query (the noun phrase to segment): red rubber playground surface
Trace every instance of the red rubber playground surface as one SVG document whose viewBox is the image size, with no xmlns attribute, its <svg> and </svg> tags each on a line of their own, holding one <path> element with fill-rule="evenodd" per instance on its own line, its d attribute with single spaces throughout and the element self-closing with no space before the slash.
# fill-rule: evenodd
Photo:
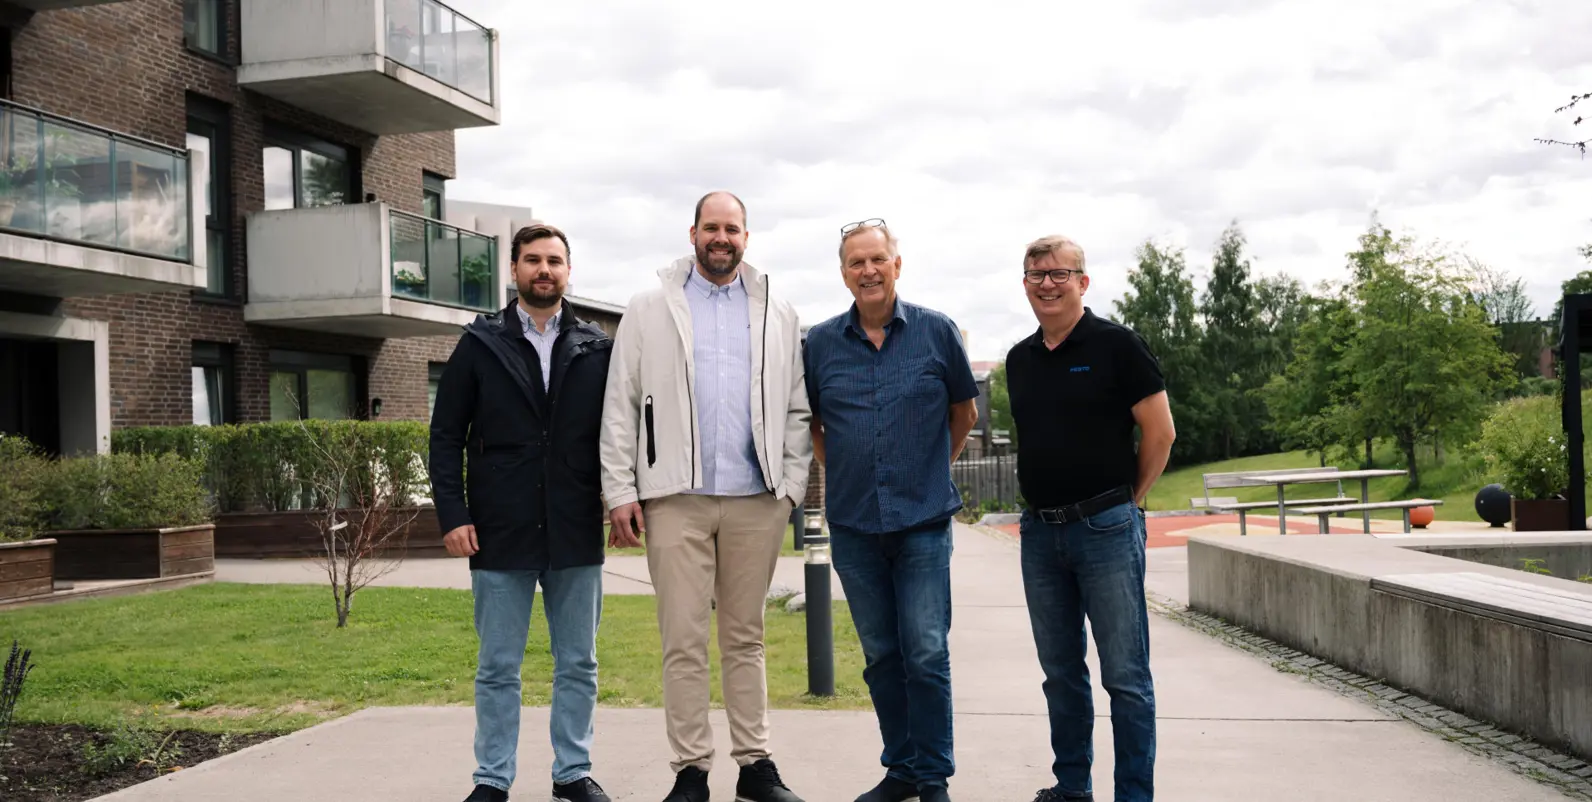
<svg viewBox="0 0 1592 802">
<path fill-rule="evenodd" d="M 1171 516 L 1147 518 L 1148 529 L 1147 548 L 1177 547 L 1186 545 L 1188 536 L 1187 530 L 1202 528 L 1220 524 L 1231 524 L 1235 535 L 1238 522 L 1238 515 L 1205 515 L 1201 516 Z M 1276 517 L 1251 516 L 1246 520 L 1249 535 L 1277 535 Z M 1333 534 L 1363 534 L 1363 525 L 1359 518 L 1343 519 L 1334 518 L 1329 523 L 1329 532 Z M 1308 534 L 1319 534 L 1317 520 L 1312 516 L 1305 518 L 1288 520 L 1289 533 Z M 995 527 L 1016 537 L 1020 534 L 1018 524 L 1006 524 Z"/>
</svg>

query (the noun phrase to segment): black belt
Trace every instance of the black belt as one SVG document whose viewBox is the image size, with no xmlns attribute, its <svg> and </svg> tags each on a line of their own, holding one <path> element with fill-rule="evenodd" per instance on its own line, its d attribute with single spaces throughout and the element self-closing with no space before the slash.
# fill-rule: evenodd
<svg viewBox="0 0 1592 802">
<path fill-rule="evenodd" d="M 1088 517 L 1115 506 L 1134 501 L 1130 488 L 1123 486 L 1067 506 L 1041 509 L 1034 509 L 1035 514 L 1044 522 L 1051 524 L 1064 524 L 1083 520 Z"/>
</svg>

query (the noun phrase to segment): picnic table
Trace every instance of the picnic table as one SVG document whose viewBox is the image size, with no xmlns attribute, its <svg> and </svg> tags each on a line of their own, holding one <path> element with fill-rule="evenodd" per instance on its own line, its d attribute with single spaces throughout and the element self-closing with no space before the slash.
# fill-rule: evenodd
<svg viewBox="0 0 1592 802">
<path fill-rule="evenodd" d="M 1272 473 L 1245 475 L 1244 479 L 1253 481 L 1257 484 L 1275 484 L 1277 488 L 1279 524 L 1280 534 L 1286 534 L 1286 522 L 1285 489 L 1288 484 L 1304 484 L 1334 483 L 1346 479 L 1359 479 L 1361 487 L 1360 501 L 1362 505 L 1369 503 L 1369 479 L 1392 476 L 1407 475 L 1408 471 L 1403 469 L 1360 469 L 1343 471 L 1306 471 L 1278 474 Z M 1364 532 L 1370 535 L 1370 508 L 1363 508 Z"/>
</svg>

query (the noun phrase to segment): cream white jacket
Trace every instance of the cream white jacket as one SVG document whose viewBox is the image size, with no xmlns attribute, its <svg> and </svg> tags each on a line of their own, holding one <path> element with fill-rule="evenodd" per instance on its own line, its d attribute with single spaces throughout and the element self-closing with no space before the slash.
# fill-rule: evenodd
<svg viewBox="0 0 1592 802">
<path fill-rule="evenodd" d="M 637 293 L 628 303 L 615 336 L 605 394 L 600 448 L 602 489 L 608 508 L 696 489 L 703 485 L 702 452 L 695 405 L 692 320 L 683 286 L 695 260 L 685 256 L 658 272 L 659 286 Z M 753 440 L 764 482 L 770 491 L 799 505 L 805 497 L 812 453 L 809 404 L 805 384 L 799 320 L 791 305 L 770 295 L 768 277 L 743 261 L 739 268 L 747 294 L 752 337 L 751 387 Z"/>
</svg>

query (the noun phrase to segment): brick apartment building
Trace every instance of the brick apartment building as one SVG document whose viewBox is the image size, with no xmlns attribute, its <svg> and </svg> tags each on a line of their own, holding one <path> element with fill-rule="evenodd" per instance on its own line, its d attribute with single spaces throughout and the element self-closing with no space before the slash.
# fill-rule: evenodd
<svg viewBox="0 0 1592 802">
<path fill-rule="evenodd" d="M 53 452 L 105 450 L 113 427 L 321 417 L 426 418 L 430 377 L 456 341 L 460 327 L 505 298 L 508 227 L 530 210 L 452 211 L 446 185 L 455 175 L 454 129 L 499 124 L 498 34 L 431 0 L 0 0 L 0 372 L 0 430 L 24 434 Z M 491 234 L 443 221 L 461 219 L 491 223 Z"/>
</svg>

